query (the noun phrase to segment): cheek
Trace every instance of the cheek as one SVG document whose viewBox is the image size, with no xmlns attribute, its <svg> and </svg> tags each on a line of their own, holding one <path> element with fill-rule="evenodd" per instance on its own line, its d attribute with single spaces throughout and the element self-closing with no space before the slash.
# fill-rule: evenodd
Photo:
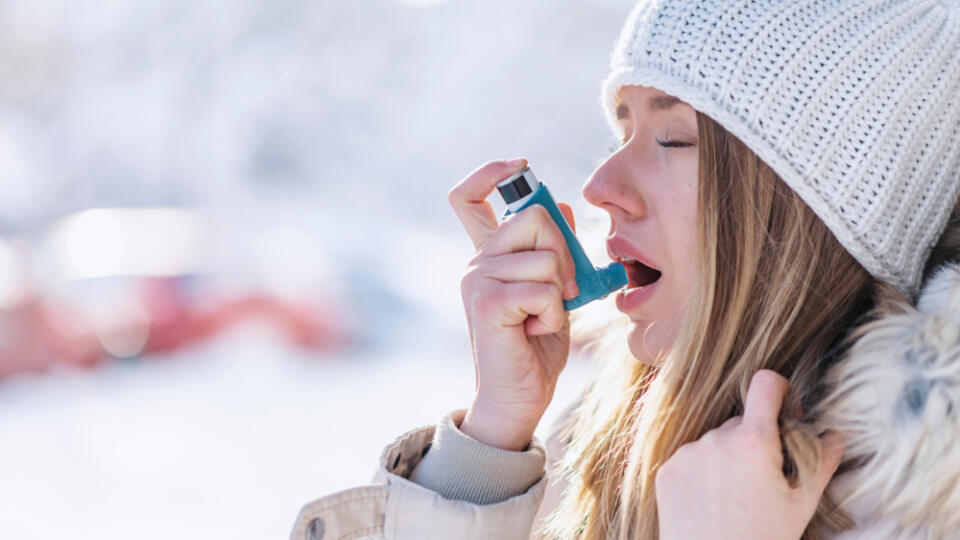
<svg viewBox="0 0 960 540">
<path fill-rule="evenodd" d="M 697 207 L 696 192 L 694 188 L 691 195 L 691 199 L 687 199 L 684 207 L 680 212 L 681 217 L 677 225 L 676 252 L 676 259 L 678 263 L 678 282 L 684 290 L 689 290 L 693 283 L 697 253 Z"/>
<path fill-rule="evenodd" d="M 697 250 L 698 193 L 696 175 L 696 167 L 691 171 L 686 171 L 683 177 L 676 179 L 676 189 L 672 191 L 664 231 L 670 262 L 674 293 L 686 293 L 692 285 L 694 275 Z"/>
<path fill-rule="evenodd" d="M 699 195 L 698 184 L 698 167 L 695 159 L 688 159 L 683 165 L 678 173 L 678 188 L 677 204 L 686 238 L 691 246 L 696 242 L 696 229 L 698 210 L 698 199 Z"/>
</svg>

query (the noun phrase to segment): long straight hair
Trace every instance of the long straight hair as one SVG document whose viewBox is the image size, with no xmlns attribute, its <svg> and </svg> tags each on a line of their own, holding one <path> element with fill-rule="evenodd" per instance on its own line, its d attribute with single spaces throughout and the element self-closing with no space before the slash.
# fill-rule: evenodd
<svg viewBox="0 0 960 540">
<path fill-rule="evenodd" d="M 698 112 L 699 155 L 698 242 L 695 283 L 678 338 L 656 366 L 641 365 L 625 350 L 626 330 L 622 316 L 594 337 L 593 349 L 605 357 L 571 422 L 560 470 L 569 485 L 542 532 L 551 538 L 658 538 L 655 478 L 659 467 L 682 445 L 694 441 L 732 416 L 741 414 L 751 374 L 764 368 L 776 370 L 791 382 L 779 420 L 785 453 L 784 472 L 795 483 L 799 469 L 812 470 L 823 452 L 813 429 L 797 421 L 817 396 L 816 384 L 830 361 L 831 353 L 857 318 L 871 307 L 874 280 L 848 253 L 810 208 L 750 149 L 711 118 Z M 803 538 L 816 539 L 818 530 L 842 530 L 853 526 L 850 518 L 824 497 Z"/>
</svg>

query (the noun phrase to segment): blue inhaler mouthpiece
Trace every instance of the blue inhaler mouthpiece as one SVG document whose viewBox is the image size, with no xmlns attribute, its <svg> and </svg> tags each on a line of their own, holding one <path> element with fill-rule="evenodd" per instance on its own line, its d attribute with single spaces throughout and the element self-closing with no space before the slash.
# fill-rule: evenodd
<svg viewBox="0 0 960 540">
<path fill-rule="evenodd" d="M 579 289 L 579 296 L 570 300 L 563 300 L 564 310 L 569 311 L 586 304 L 591 301 L 602 298 L 627 285 L 628 279 L 624 265 L 615 262 L 605 267 L 594 267 L 560 211 L 546 186 L 538 181 L 529 167 L 525 168 L 496 185 L 507 206 L 504 217 L 520 211 L 533 204 L 539 204 L 545 207 L 563 235 L 575 265 L 576 279 Z"/>
</svg>

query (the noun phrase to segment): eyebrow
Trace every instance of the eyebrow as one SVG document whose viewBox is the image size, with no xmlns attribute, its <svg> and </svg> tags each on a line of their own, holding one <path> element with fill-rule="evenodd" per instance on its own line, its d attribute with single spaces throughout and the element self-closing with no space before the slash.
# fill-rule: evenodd
<svg viewBox="0 0 960 540">
<path fill-rule="evenodd" d="M 650 110 L 656 112 L 666 110 L 677 104 L 684 103 L 678 98 L 673 96 L 665 95 L 651 98 L 648 103 Z M 618 120 L 624 119 L 629 117 L 629 108 L 624 104 L 620 104 L 616 111 Z"/>
</svg>

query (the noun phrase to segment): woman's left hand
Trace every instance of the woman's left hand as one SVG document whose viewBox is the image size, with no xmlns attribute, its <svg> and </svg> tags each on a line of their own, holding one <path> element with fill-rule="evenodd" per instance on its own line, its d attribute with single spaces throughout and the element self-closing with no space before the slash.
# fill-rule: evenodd
<svg viewBox="0 0 960 540">
<path fill-rule="evenodd" d="M 753 375 L 747 395 L 743 416 L 734 417 L 694 442 L 683 446 L 657 471 L 656 486 L 660 539 L 799 539 L 813 515 L 823 492 L 841 460 L 844 444 L 839 435 L 830 433 L 823 437 L 824 453 L 817 471 L 800 475 L 800 484 L 791 488 L 782 472 L 783 458 L 777 418 L 789 385 L 785 378 L 772 370 L 761 370 Z"/>
</svg>

